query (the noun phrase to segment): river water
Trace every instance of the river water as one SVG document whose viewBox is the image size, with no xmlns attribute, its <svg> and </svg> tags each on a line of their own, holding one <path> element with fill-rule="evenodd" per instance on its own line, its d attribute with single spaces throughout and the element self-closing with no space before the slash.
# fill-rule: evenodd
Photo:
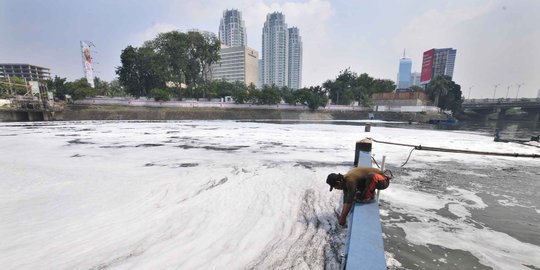
<svg viewBox="0 0 540 270">
<path fill-rule="evenodd" d="M 522 139 L 537 133 L 539 127 L 508 123 L 439 127 L 416 124 L 371 121 L 371 132 L 365 132 L 363 121 L 279 122 L 201 121 L 84 121 L 80 122 L 0 123 L 0 258 L 1 269 L 338 269 L 347 229 L 336 224 L 342 201 L 339 191 L 329 192 L 324 180 L 329 172 L 344 173 L 352 167 L 355 142 L 365 137 L 391 142 L 487 152 L 540 154 L 539 143 L 502 143 L 493 141 L 494 128 L 501 128 L 501 137 Z M 380 193 L 381 218 L 387 262 L 390 269 L 540 269 L 540 172 L 538 159 L 489 156 L 420 151 L 401 146 L 373 143 L 374 158 L 380 162 L 383 154 L 395 176 L 389 188 Z"/>
</svg>

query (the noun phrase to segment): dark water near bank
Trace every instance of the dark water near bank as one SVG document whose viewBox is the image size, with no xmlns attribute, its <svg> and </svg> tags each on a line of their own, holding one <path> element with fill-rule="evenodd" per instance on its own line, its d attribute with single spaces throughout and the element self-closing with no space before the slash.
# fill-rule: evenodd
<svg viewBox="0 0 540 270">
<path fill-rule="evenodd" d="M 500 138 L 505 139 L 528 140 L 533 136 L 540 135 L 540 122 L 528 121 L 503 120 L 495 121 L 485 121 L 481 122 L 477 121 L 463 121 L 452 124 L 432 124 L 412 122 L 413 123 L 403 122 L 381 122 L 359 121 L 337 120 L 328 120 L 323 122 L 325 123 L 339 125 L 343 125 L 364 126 L 369 123 L 372 126 L 396 127 L 403 128 L 420 129 L 443 130 L 459 130 L 475 132 L 494 137 L 496 130 L 499 129 Z M 312 120 L 306 120 L 302 121 L 296 120 L 261 120 L 256 122 L 287 124 L 320 124 L 322 121 Z"/>
</svg>

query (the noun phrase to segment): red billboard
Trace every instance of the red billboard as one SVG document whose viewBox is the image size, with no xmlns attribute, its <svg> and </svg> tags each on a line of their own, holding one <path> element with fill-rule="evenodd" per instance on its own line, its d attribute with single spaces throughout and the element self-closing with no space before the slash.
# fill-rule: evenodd
<svg viewBox="0 0 540 270">
<path fill-rule="evenodd" d="M 430 49 L 432 50 L 425 51 L 423 54 L 422 68 L 421 70 L 420 83 L 426 83 L 430 81 L 432 77 L 432 71 L 433 63 L 434 59 L 435 49 Z"/>
</svg>

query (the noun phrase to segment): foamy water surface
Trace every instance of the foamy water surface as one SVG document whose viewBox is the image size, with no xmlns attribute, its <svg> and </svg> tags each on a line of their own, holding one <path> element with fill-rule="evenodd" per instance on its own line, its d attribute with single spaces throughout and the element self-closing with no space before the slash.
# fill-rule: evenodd
<svg viewBox="0 0 540 270">
<path fill-rule="evenodd" d="M 345 173 L 353 165 L 355 141 L 366 137 L 386 141 L 479 151 L 540 154 L 538 146 L 495 142 L 488 134 L 373 126 L 369 134 L 358 125 L 334 125 L 330 123 L 282 124 L 222 121 L 137 122 L 95 122 L 0 123 L 0 269 L 338 269 L 346 230 L 337 224 L 337 215 L 341 209 L 341 193 L 329 191 L 324 179 L 331 172 Z M 487 156 L 421 151 L 414 150 L 406 166 L 402 167 L 412 148 L 374 142 L 373 151 L 378 162 L 386 155 L 387 166 L 395 176 L 389 188 L 380 194 L 381 213 L 387 261 L 391 269 L 540 269 L 540 200 L 537 196 L 540 190 L 540 163 L 537 159 Z"/>
</svg>

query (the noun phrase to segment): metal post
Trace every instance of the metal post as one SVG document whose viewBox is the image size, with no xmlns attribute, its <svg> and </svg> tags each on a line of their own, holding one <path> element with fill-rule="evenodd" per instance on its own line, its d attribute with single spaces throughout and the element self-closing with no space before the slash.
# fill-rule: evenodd
<svg viewBox="0 0 540 270">
<path fill-rule="evenodd" d="M 522 84 L 517 84 L 518 87 L 516 95 L 516 100 L 518 97 L 519 91 L 522 85 L 524 85 L 524 83 L 520 83 Z"/>
<path fill-rule="evenodd" d="M 509 92 L 509 90 L 512 85 L 511 83 L 508 87 L 507 85 L 507 91 L 506 98 L 508 98 Z"/>
<path fill-rule="evenodd" d="M 467 99 L 470 99 L 471 89 L 475 86 L 470 86 L 469 89 L 469 91 Z"/>
<path fill-rule="evenodd" d="M 12 85 L 10 80 L 10 76 L 11 75 L 7 74 L 8 80 L 10 91 L 10 95 L 13 95 L 13 90 Z"/>
<path fill-rule="evenodd" d="M 381 164 L 381 172 L 384 172 L 385 168 L 385 162 L 386 156 L 383 156 Z M 376 196 L 378 199 L 380 191 L 378 188 L 376 191 Z"/>
<path fill-rule="evenodd" d="M 372 145 L 372 141 L 369 139 L 366 138 L 356 142 L 355 149 L 355 151 L 354 166 L 357 167 L 359 163 L 359 157 L 360 151 L 369 152 L 371 152 Z"/>
<path fill-rule="evenodd" d="M 493 99 L 495 99 L 496 90 L 497 88 L 500 84 L 501 83 L 497 84 L 494 86 L 494 90 Z"/>
</svg>

